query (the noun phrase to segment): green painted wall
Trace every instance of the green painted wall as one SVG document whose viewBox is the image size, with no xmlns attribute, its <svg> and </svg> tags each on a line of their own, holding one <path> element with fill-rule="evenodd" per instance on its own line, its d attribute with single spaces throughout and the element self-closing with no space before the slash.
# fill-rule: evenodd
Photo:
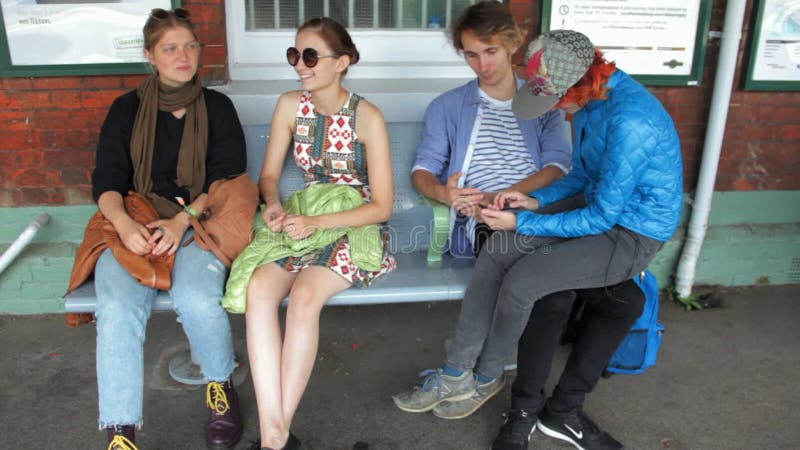
<svg viewBox="0 0 800 450">
<path fill-rule="evenodd" d="M 709 228 L 699 260 L 696 281 L 697 285 L 714 285 L 737 286 L 761 284 L 800 284 L 800 191 L 753 191 L 749 192 L 721 192 L 715 194 Z M 77 206 L 13 208 L 0 208 L 0 251 L 4 251 L 40 211 L 49 212 L 51 220 L 36 237 L 31 245 L 0 276 L 0 313 L 27 314 L 57 312 L 63 311 L 63 294 L 68 281 L 75 250 L 82 237 L 84 225 L 97 208 L 90 205 Z M 667 243 L 651 265 L 662 287 L 672 285 L 672 276 L 680 254 L 686 224 L 689 218 L 691 198 L 687 197 L 687 202 L 681 228 L 673 239 Z"/>
</svg>

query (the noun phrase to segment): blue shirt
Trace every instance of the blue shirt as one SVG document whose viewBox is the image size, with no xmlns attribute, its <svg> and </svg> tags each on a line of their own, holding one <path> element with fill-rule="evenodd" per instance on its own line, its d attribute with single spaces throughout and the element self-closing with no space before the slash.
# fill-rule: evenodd
<svg viewBox="0 0 800 450">
<path fill-rule="evenodd" d="M 425 125 L 423 138 L 417 150 L 417 155 L 412 172 L 421 169 L 429 171 L 445 183 L 452 174 L 464 170 L 464 164 L 480 102 L 477 78 L 464 85 L 446 92 L 435 99 L 427 108 L 424 119 Z M 517 118 L 518 125 L 533 160 L 540 169 L 554 164 L 567 174 L 572 168 L 572 153 L 567 123 L 563 111 L 551 111 L 536 119 L 525 119 Z M 517 79 L 518 87 L 524 80 Z"/>
<path fill-rule="evenodd" d="M 434 99 L 428 107 L 425 114 L 423 139 L 419 146 L 412 171 L 425 170 L 436 176 L 444 184 L 451 175 L 457 172 L 466 172 L 465 164 L 480 104 L 478 80 L 474 79 L 464 85 L 446 92 Z M 516 119 L 526 147 L 537 168 L 543 168 L 554 164 L 567 174 L 572 168 L 572 151 L 569 136 L 569 128 L 562 111 L 551 111 L 536 119 Z M 451 220 L 451 250 L 468 247 L 464 242 L 452 242 L 454 220 Z M 523 84 L 525 80 L 517 79 L 517 88 Z M 463 236 L 455 240 L 461 241 L 467 237 Z"/>
</svg>

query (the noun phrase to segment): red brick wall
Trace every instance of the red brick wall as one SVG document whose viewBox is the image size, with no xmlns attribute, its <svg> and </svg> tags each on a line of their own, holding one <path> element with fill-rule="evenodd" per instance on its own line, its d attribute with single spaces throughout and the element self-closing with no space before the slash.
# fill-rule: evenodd
<svg viewBox="0 0 800 450">
<path fill-rule="evenodd" d="M 0 206 L 84 204 L 92 202 L 89 183 L 99 128 L 111 101 L 120 94 L 138 85 L 143 76 L 86 76 L 78 77 L 0 78 Z M 756 92 L 743 91 L 740 87 L 747 40 L 743 39 L 716 187 L 720 191 L 738 190 L 800 189 L 800 178 L 796 174 L 800 168 L 800 93 Z M 694 190 L 701 155 L 720 40 L 710 39 L 702 87 L 658 87 L 650 89 L 665 105 L 674 118 L 682 140 L 685 163 L 686 191 Z M 204 48 L 202 76 L 207 84 L 222 84 L 227 78 L 224 3 L 220 0 L 186 0 L 185 4 L 192 12 Z M 508 0 L 509 5 L 522 26 L 533 36 L 538 33 L 539 0 Z M 725 0 L 714 0 L 711 30 L 721 30 Z M 749 19 L 744 29 L 746 38 L 750 27 Z"/>
<path fill-rule="evenodd" d="M 140 84 L 145 75 L 119 76 L 44 77 L 0 78 L 0 206 L 65 205 L 92 203 L 90 178 L 99 130 L 110 104 L 116 97 Z M 224 2 L 220 0 L 185 0 L 184 4 L 191 12 L 200 40 L 204 45 L 201 74 L 206 85 L 225 83 L 227 79 L 227 56 Z"/>
</svg>

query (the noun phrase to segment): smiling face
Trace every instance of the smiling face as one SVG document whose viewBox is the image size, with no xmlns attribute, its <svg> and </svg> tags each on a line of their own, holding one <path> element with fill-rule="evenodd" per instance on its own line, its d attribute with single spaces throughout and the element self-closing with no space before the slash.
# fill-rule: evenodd
<svg viewBox="0 0 800 450">
<path fill-rule="evenodd" d="M 301 83 L 303 89 L 311 91 L 318 90 L 340 82 L 341 78 L 341 74 L 348 66 L 349 60 L 347 56 L 329 56 L 335 54 L 322 37 L 316 32 L 309 30 L 303 30 L 296 35 L 295 42 L 295 47 L 302 53 L 304 49 L 311 48 L 315 49 L 320 58 L 317 63 L 313 68 L 307 67 L 301 57 L 294 68 Z"/>
<path fill-rule="evenodd" d="M 491 86 L 496 86 L 503 82 L 513 78 L 513 73 L 511 61 L 511 56 L 514 50 L 507 47 L 499 35 L 494 35 L 486 42 L 481 40 L 470 30 L 464 30 L 461 35 L 461 40 L 463 47 L 462 52 L 466 61 L 478 77 L 480 85 L 484 89 Z"/>
<path fill-rule="evenodd" d="M 150 50 L 144 50 L 145 54 L 152 65 L 156 68 L 161 82 L 172 87 L 179 87 L 191 80 L 197 72 L 200 52 L 200 46 L 195 36 L 188 28 L 176 26 L 168 29 Z"/>
</svg>

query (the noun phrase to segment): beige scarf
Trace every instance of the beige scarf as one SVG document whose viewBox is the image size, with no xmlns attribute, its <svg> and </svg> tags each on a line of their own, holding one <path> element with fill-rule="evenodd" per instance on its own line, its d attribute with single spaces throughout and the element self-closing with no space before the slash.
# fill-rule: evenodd
<svg viewBox="0 0 800 450">
<path fill-rule="evenodd" d="M 158 75 L 154 73 L 136 89 L 140 101 L 131 137 L 130 150 L 134 173 L 134 189 L 151 201 L 161 218 L 170 218 L 183 209 L 173 201 L 151 192 L 152 186 L 152 164 L 158 111 L 171 112 L 186 108 L 185 123 L 179 151 L 177 167 L 177 185 L 186 188 L 190 194 L 190 199 L 184 199 L 188 205 L 202 192 L 206 176 L 206 160 L 208 137 L 208 119 L 206 106 L 201 84 L 197 75 L 190 82 L 178 88 L 173 88 L 160 83 Z"/>
</svg>

